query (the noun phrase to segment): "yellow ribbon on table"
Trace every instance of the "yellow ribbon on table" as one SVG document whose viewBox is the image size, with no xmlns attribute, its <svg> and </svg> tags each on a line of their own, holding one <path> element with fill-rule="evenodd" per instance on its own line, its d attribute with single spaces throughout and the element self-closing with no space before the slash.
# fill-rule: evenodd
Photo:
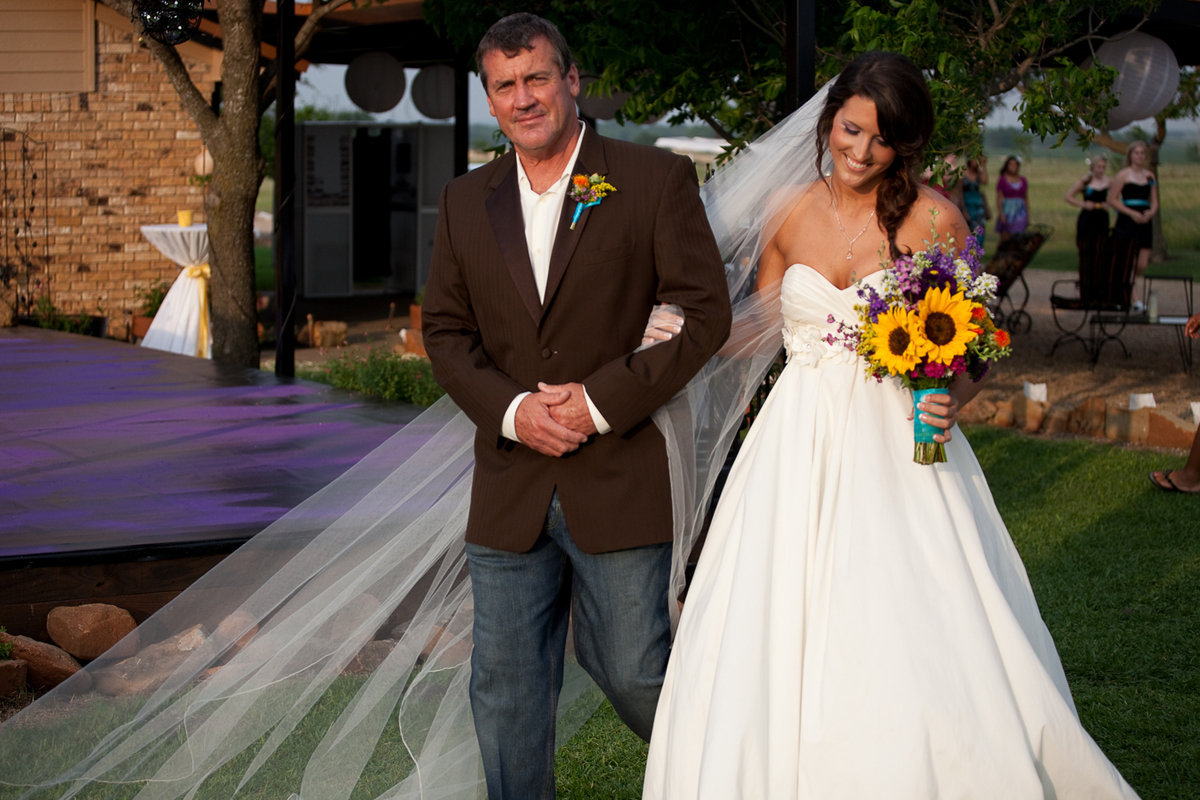
<svg viewBox="0 0 1200 800">
<path fill-rule="evenodd" d="M 196 357 L 206 358 L 210 357 L 209 350 L 209 328 L 208 289 L 211 272 L 209 263 L 194 265 L 185 268 L 184 275 L 200 282 L 199 295 L 200 328 L 197 342 Z"/>
</svg>

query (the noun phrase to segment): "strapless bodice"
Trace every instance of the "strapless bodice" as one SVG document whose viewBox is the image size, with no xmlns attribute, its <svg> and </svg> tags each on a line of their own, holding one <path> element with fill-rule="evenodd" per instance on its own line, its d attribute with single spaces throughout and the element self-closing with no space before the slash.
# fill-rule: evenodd
<svg viewBox="0 0 1200 800">
<path fill-rule="evenodd" d="M 781 285 L 781 302 L 783 321 L 783 342 L 789 363 L 815 365 L 824 361 L 854 363 L 857 357 L 839 337 L 839 322 L 853 327 L 859 321 L 854 307 L 864 301 L 857 295 L 861 283 L 869 283 L 878 288 L 884 272 L 880 270 L 843 289 L 838 288 L 816 270 L 804 264 L 794 264 L 787 269 Z"/>
</svg>

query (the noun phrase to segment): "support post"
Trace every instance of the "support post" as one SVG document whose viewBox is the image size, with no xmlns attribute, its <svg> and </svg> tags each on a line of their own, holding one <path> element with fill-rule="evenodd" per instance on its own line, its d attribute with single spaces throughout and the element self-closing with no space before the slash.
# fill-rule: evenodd
<svg viewBox="0 0 1200 800">
<path fill-rule="evenodd" d="M 295 262 L 295 140 L 294 107 L 295 74 L 294 61 L 294 0 L 277 0 L 278 45 L 277 52 L 276 115 L 274 248 L 276 299 L 275 319 L 276 325 L 276 346 L 275 375 L 281 377 L 295 377 L 295 342 L 292 319 L 296 297 Z"/>
</svg>

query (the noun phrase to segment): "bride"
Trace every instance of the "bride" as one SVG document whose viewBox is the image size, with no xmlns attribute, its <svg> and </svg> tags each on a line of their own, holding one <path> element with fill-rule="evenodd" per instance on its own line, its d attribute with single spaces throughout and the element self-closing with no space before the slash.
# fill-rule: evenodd
<svg viewBox="0 0 1200 800">
<path fill-rule="evenodd" d="M 719 471 L 748 403 L 780 347 L 780 274 L 795 260 L 782 282 L 790 362 L 730 479 L 686 607 L 652 748 L 647 795 L 696 796 L 697 784 L 715 797 L 878 797 L 987 796 L 1133 796 L 1078 724 L 1062 673 L 1018 560 L 967 445 L 954 437 L 946 466 L 913 467 L 902 395 L 892 387 L 866 383 L 852 360 L 829 357 L 813 332 L 832 313 L 847 314 L 855 280 L 873 280 L 885 229 L 900 248 L 919 246 L 929 195 L 872 208 L 888 160 L 905 169 L 916 163 L 889 127 L 928 99 L 901 114 L 853 86 L 848 73 L 833 92 L 867 103 L 833 102 L 827 141 L 835 172 L 821 184 L 814 130 L 825 106 L 824 92 L 752 145 L 701 190 L 726 263 L 736 331 L 723 350 L 656 419 L 670 447 L 676 544 L 672 580 L 677 595 Z M 473 427 L 444 399 L 323 490 L 241 547 L 102 657 L 0 727 L 0 797 L 275 798 L 480 798 L 483 782 L 467 696 L 471 610 L 463 541 L 472 465 Z M 576 666 L 564 679 L 558 731 L 563 742 L 601 699 Z M 951 399 L 926 409 L 948 429 L 971 387 L 957 387 Z M 947 211 L 942 228 L 960 234 L 962 221 Z M 789 187 L 814 186 L 797 201 Z"/>
<path fill-rule="evenodd" d="M 780 192 L 756 278 L 760 292 L 779 282 L 787 362 L 730 472 L 684 607 L 655 721 L 645 781 L 645 798 L 1069 798 L 1126 798 L 1136 796 L 1080 725 L 1055 648 L 1041 617 L 1024 571 L 968 443 L 950 433 L 960 407 L 977 391 L 968 378 L 921 407 L 922 419 L 942 428 L 949 462 L 933 467 L 912 463 L 911 398 L 898 382 L 865 380 L 863 365 L 835 336 L 837 320 L 855 320 L 858 284 L 880 286 L 881 260 L 924 249 L 933 223 L 939 241 L 964 242 L 969 231 L 955 207 L 915 179 L 934 120 L 923 75 L 902 56 L 874 52 L 852 62 L 830 90 L 816 124 L 817 162 L 828 152 L 829 173 L 794 193 Z"/>
</svg>

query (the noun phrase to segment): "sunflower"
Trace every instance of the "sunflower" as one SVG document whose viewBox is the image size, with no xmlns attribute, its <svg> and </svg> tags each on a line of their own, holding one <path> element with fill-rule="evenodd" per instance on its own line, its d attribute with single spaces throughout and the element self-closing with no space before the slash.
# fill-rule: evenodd
<svg viewBox="0 0 1200 800">
<path fill-rule="evenodd" d="M 915 315 L 901 306 L 893 306 L 880 314 L 873 326 L 873 335 L 867 342 L 873 350 L 873 359 L 894 375 L 906 374 L 914 368 L 920 359 L 917 347 L 917 340 L 913 333 L 917 321 Z"/>
<path fill-rule="evenodd" d="M 977 305 L 967 300 L 963 292 L 952 294 L 944 287 L 930 289 L 917 305 L 915 336 L 920 354 L 930 362 L 949 364 L 955 357 L 964 355 L 968 343 L 978 335 L 979 329 L 971 323 L 973 308 Z"/>
</svg>

